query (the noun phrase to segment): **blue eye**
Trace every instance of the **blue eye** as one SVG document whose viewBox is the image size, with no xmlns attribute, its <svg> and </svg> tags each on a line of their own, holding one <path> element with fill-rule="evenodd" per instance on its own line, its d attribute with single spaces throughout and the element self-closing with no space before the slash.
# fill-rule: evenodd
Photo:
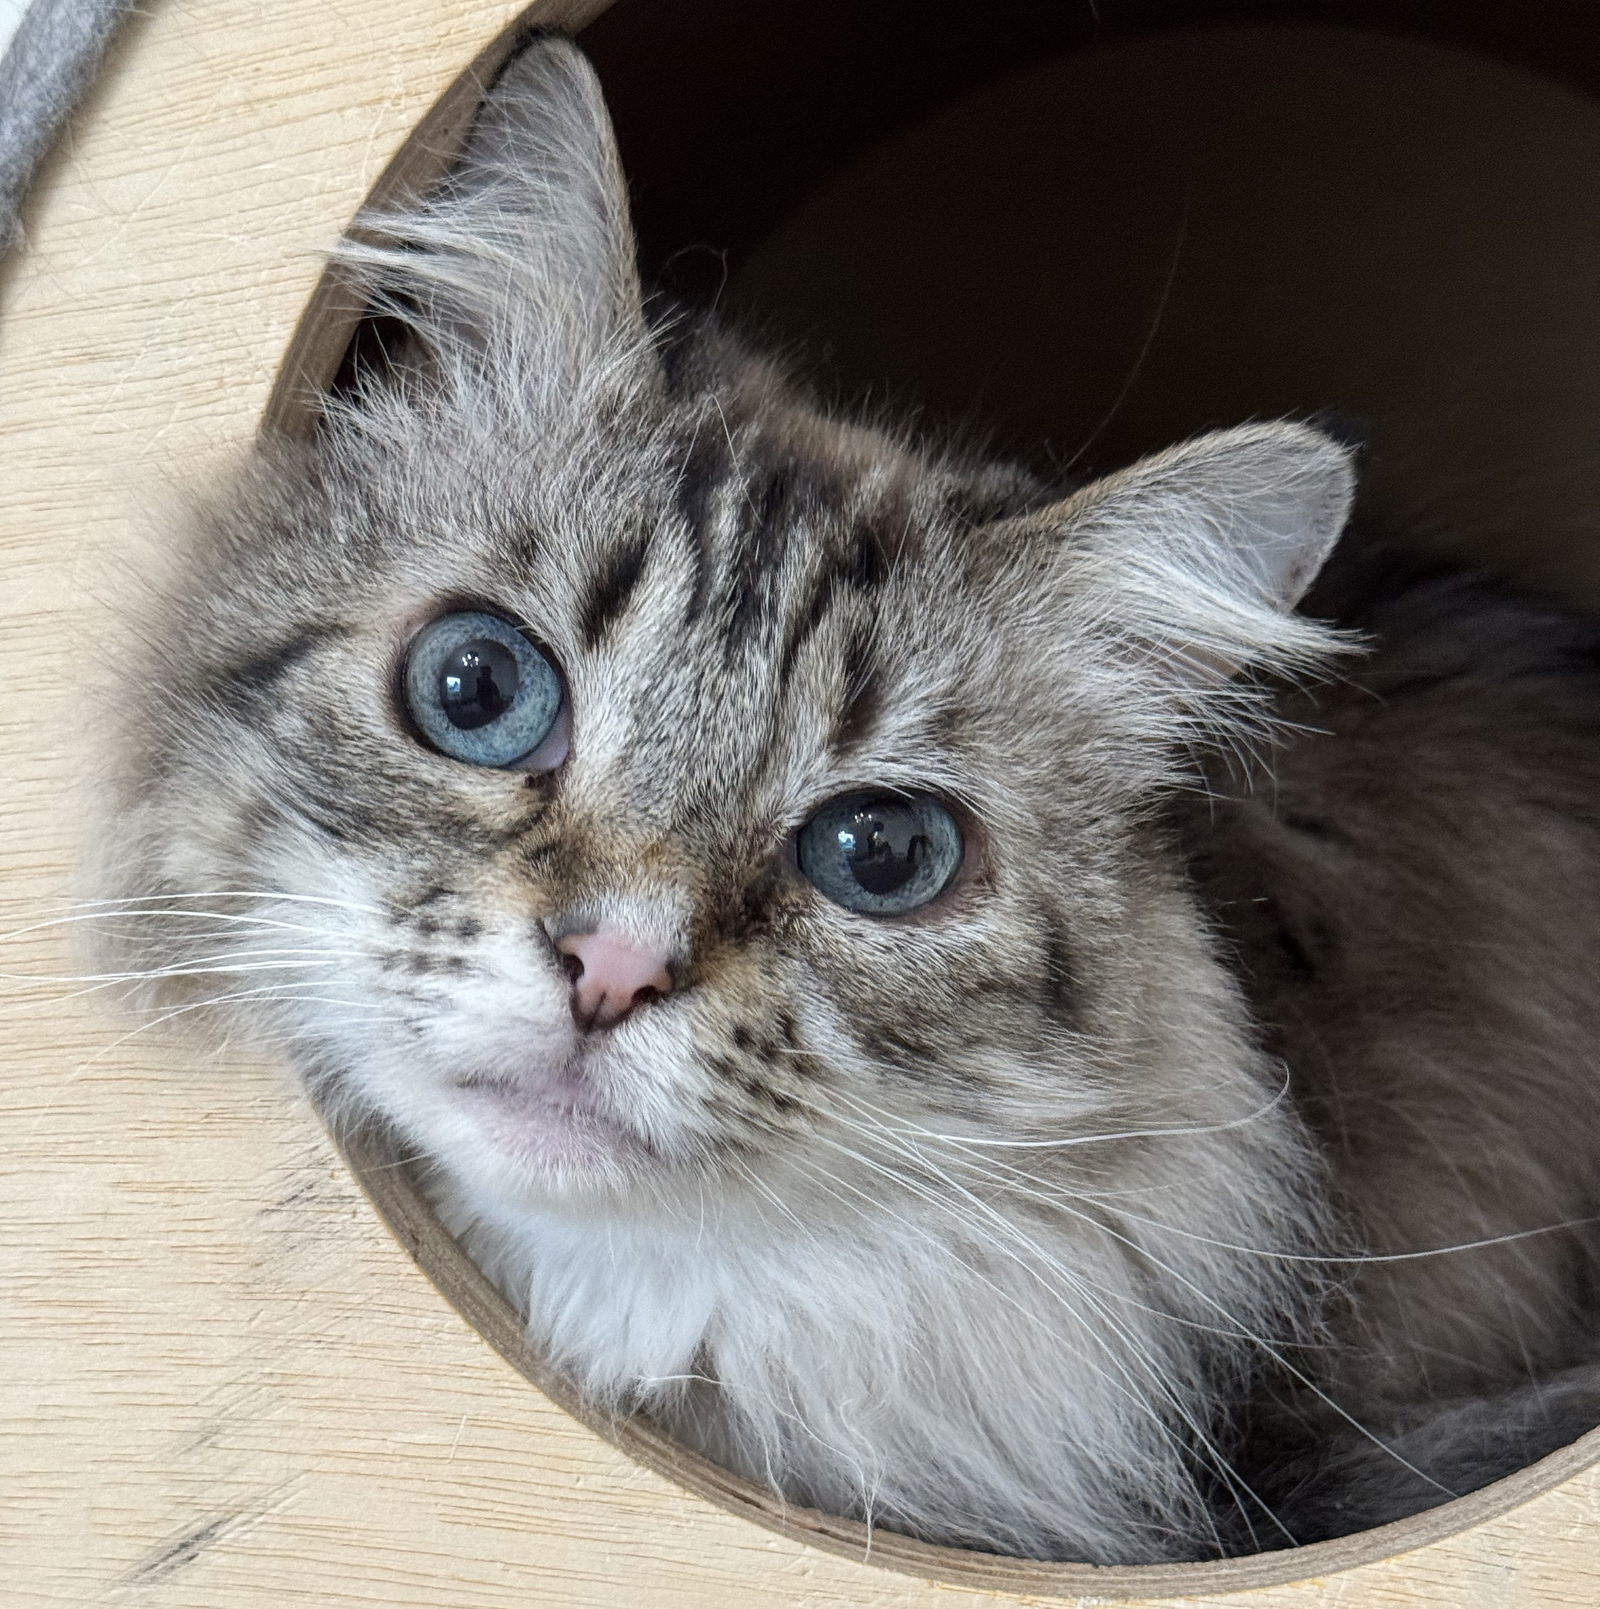
<svg viewBox="0 0 1600 1609">
<path fill-rule="evenodd" d="M 555 736 L 565 700 L 561 679 L 553 663 L 511 623 L 488 612 L 466 611 L 441 617 L 419 631 L 408 652 L 404 672 L 404 697 L 412 718 L 425 741 L 448 757 L 484 767 L 508 768 L 527 761 L 530 769 L 549 769 L 560 763 L 565 748 L 542 765 L 536 752 Z"/>
<path fill-rule="evenodd" d="M 857 793 L 834 799 L 820 809 L 800 831 L 797 847 L 800 870 L 825 896 L 851 911 L 872 915 L 899 915 L 929 903 L 949 886 L 963 859 L 963 840 L 957 823 L 945 807 L 929 796 L 902 797 L 886 793 Z"/>
</svg>

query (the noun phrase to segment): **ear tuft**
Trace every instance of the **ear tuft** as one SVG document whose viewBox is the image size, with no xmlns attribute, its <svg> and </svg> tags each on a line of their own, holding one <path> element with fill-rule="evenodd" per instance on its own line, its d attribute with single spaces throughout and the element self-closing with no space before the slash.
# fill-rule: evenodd
<svg viewBox="0 0 1600 1609">
<path fill-rule="evenodd" d="M 1016 534 L 1047 538 L 1052 610 L 1061 627 L 1087 629 L 1167 697 L 1204 700 L 1246 667 L 1285 675 L 1308 671 L 1353 646 L 1352 639 L 1294 610 L 1341 535 L 1355 491 L 1351 452 L 1317 430 L 1297 423 L 1267 423 L 1213 433 L 1157 454 L 1084 489 L 1064 502 L 1015 521 Z"/>
<path fill-rule="evenodd" d="M 514 353 L 525 371 L 539 372 L 553 384 L 582 373 L 605 353 L 639 346 L 646 332 L 625 185 L 611 125 L 595 73 L 577 47 L 562 35 L 537 32 L 504 67 L 484 95 L 460 159 L 437 193 L 404 212 L 363 216 L 363 238 L 345 241 L 338 255 L 362 274 L 380 310 L 404 321 L 441 361 L 493 350 L 502 364 Z"/>
<path fill-rule="evenodd" d="M 570 38 L 551 32 L 538 32 L 505 65 L 486 94 L 453 180 L 453 191 L 487 233 L 503 231 L 547 261 L 547 272 L 585 302 L 590 315 L 609 325 L 639 317 L 640 293 L 624 176 L 602 90 L 591 65 Z"/>
<path fill-rule="evenodd" d="M 1080 516 L 1109 535 L 1114 530 L 1139 547 L 1164 543 L 1174 559 L 1186 560 L 1207 580 L 1243 604 L 1258 604 L 1287 612 L 1302 598 L 1336 544 L 1348 517 L 1356 488 L 1352 453 L 1328 436 L 1303 424 L 1277 422 L 1215 432 L 1155 455 L 1088 489 L 1080 506 Z"/>
</svg>

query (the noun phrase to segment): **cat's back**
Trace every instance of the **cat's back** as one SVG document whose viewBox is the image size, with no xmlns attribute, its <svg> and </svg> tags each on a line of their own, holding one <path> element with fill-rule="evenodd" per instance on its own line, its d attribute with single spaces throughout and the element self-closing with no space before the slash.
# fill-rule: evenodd
<svg viewBox="0 0 1600 1609">
<path fill-rule="evenodd" d="M 1380 1254 L 1416 1252 L 1566 1223 L 1600 1213 L 1600 693 L 1600 619 L 1525 598 L 1464 574 L 1427 573 L 1359 547 L 1331 570 L 1308 606 L 1365 634 L 1372 650 L 1320 687 L 1283 696 L 1284 737 L 1245 779 L 1220 774 L 1185 826 L 1197 882 L 1235 959 L 1268 1045 L 1288 1063 L 1294 1096 L 1325 1144 L 1336 1196 L 1361 1247 Z M 1491 1248 L 1368 1265 L 1353 1275 L 1346 1398 L 1380 1401 L 1478 1391 L 1579 1359 L 1587 1345 L 1599 1238 L 1593 1227 L 1523 1237 Z"/>
</svg>

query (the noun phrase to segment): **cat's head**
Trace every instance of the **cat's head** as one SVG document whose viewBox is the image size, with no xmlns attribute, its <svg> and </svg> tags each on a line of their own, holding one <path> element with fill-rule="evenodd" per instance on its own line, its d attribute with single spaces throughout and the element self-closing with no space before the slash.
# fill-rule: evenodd
<svg viewBox="0 0 1600 1609">
<path fill-rule="evenodd" d="M 716 334 L 653 321 L 641 299 L 615 150 L 593 77 L 571 45 L 549 38 L 530 45 L 492 90 L 451 188 L 346 255 L 412 336 L 401 359 L 336 406 L 311 445 L 264 447 L 213 505 L 132 680 L 128 757 L 112 851 L 119 893 L 138 905 L 124 964 L 160 972 L 181 1003 L 235 996 L 284 1037 L 329 1098 L 380 1116 L 488 1199 L 661 1207 L 717 1195 L 861 1189 L 863 1136 L 922 1128 L 1021 1137 L 1235 1119 L 1260 1093 L 1240 1066 L 1240 1018 L 1155 819 L 1192 746 L 1251 717 L 1241 672 L 1313 666 L 1331 639 L 1291 611 L 1342 526 L 1352 482 L 1344 451 L 1308 428 L 1274 423 L 1205 437 L 1062 499 L 819 413 Z"/>
</svg>

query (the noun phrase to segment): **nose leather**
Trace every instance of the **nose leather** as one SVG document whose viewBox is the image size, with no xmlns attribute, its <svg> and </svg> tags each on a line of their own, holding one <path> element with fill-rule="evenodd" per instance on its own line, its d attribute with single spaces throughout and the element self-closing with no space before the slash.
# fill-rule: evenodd
<svg viewBox="0 0 1600 1609">
<path fill-rule="evenodd" d="M 575 1020 L 583 1030 L 606 1028 L 622 1021 L 643 1001 L 670 993 L 673 987 L 666 954 L 641 945 L 621 932 L 603 926 L 593 931 L 569 934 L 556 941 L 556 949 L 567 959 L 571 985 L 571 1001 Z"/>
</svg>

